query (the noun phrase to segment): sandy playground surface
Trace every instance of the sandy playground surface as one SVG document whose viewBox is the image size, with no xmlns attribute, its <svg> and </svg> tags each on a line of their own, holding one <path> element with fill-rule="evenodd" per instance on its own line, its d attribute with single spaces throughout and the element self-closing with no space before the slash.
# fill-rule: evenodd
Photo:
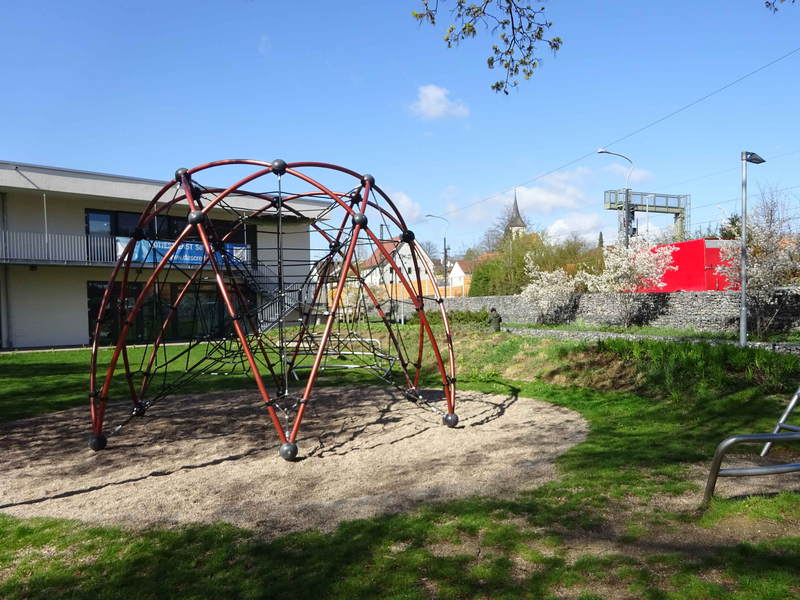
<svg viewBox="0 0 800 600">
<path fill-rule="evenodd" d="M 346 387 L 317 389 L 308 407 L 298 439 L 301 460 L 290 464 L 279 457 L 277 436 L 258 393 L 232 392 L 169 397 L 110 438 L 107 450 L 95 453 L 86 446 L 90 429 L 88 407 L 0 425 L 0 511 L 20 517 L 43 516 L 78 519 L 94 523 L 141 527 L 224 521 L 273 535 L 309 528 L 331 531 L 339 521 L 410 509 L 421 502 L 482 494 L 503 496 L 557 478 L 553 459 L 587 438 L 588 424 L 578 413 L 543 402 L 509 395 L 458 392 L 459 427 L 450 429 L 441 424 L 441 416 L 409 402 L 400 391 L 386 387 Z M 128 415 L 129 404 L 111 405 L 107 411 L 106 432 Z M 431 405 L 444 409 L 442 391 L 424 392 Z"/>
</svg>

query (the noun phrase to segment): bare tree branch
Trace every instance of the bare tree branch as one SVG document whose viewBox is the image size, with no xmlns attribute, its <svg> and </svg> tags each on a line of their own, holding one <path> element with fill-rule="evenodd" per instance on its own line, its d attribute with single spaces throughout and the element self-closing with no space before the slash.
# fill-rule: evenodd
<svg viewBox="0 0 800 600">
<path fill-rule="evenodd" d="M 424 240 L 419 242 L 420 246 L 431 259 L 438 259 L 440 256 L 440 252 L 438 248 L 438 244 L 434 242 L 428 240 Z"/>
<path fill-rule="evenodd" d="M 765 1 L 766 10 L 772 10 L 773 14 L 779 11 L 778 5 L 783 3 L 787 0 L 769 0 Z M 792 4 L 796 0 L 791 0 Z"/>
</svg>

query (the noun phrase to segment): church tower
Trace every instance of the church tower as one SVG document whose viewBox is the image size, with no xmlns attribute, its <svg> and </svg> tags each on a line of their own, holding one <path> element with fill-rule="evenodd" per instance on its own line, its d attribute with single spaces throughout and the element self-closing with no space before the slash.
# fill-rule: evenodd
<svg viewBox="0 0 800 600">
<path fill-rule="evenodd" d="M 525 234 L 527 227 L 521 216 L 519 209 L 515 190 L 513 209 L 511 218 L 506 228 L 511 234 L 513 239 Z"/>
</svg>

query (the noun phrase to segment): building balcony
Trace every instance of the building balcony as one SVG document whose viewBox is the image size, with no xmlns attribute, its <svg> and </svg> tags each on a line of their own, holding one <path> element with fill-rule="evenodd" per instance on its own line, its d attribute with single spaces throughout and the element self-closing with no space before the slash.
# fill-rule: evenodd
<svg viewBox="0 0 800 600">
<path fill-rule="evenodd" d="M 0 231 L 0 263 L 109 266 L 113 265 L 117 259 L 116 239 L 109 236 L 90 236 L 86 235 L 17 231 Z"/>
<path fill-rule="evenodd" d="M 129 241 L 128 237 L 115 237 L 111 236 L 31 232 L 7 230 L 0 232 L 0 263 L 12 264 L 49 265 L 113 266 Z M 143 240 L 137 243 L 133 255 L 133 262 L 143 265 L 154 266 L 172 246 L 173 242 L 169 240 Z M 196 242 L 181 243 L 173 256 L 173 262 L 184 264 L 200 264 L 205 256 L 202 245 Z M 226 253 L 235 261 L 247 264 L 251 262 L 250 248 L 240 244 L 226 244 Z"/>
</svg>

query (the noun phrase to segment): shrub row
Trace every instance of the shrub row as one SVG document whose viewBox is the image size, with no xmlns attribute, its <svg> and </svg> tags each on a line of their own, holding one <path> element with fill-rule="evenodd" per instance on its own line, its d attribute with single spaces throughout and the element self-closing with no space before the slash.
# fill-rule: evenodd
<svg viewBox="0 0 800 600">
<path fill-rule="evenodd" d="M 475 324 L 488 325 L 488 319 L 489 313 L 485 308 L 477 311 L 463 310 L 464 311 L 455 310 L 447 311 L 448 320 L 451 325 L 460 324 Z M 442 324 L 442 319 L 440 311 L 425 311 L 430 324 Z M 416 313 L 409 322 L 412 323 L 418 323 L 418 316 Z"/>
</svg>

